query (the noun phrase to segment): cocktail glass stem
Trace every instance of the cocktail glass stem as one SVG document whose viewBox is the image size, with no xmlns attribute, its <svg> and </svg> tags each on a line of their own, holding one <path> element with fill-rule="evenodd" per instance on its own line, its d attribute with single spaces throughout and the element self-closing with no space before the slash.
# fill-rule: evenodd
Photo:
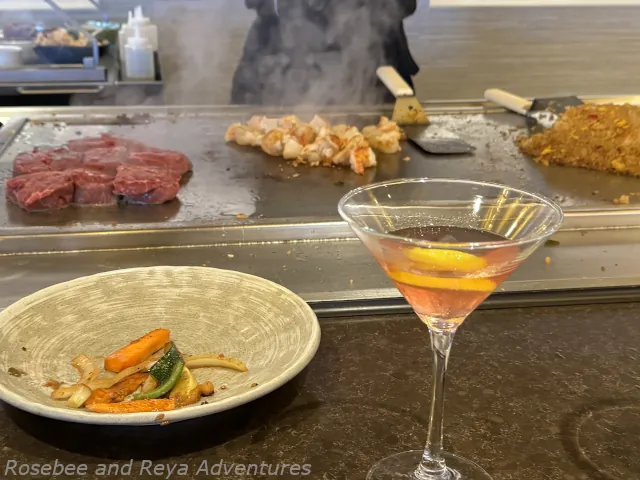
<svg viewBox="0 0 640 480">
<path fill-rule="evenodd" d="M 433 373 L 433 386 L 427 442 L 421 461 L 414 474 L 417 480 L 447 480 L 451 477 L 450 472 L 446 467 L 445 461 L 442 455 L 443 447 L 443 424 L 445 379 L 448 361 L 455 334 L 455 330 L 442 331 L 430 329 L 430 333 L 432 349 L 434 354 Z"/>
</svg>

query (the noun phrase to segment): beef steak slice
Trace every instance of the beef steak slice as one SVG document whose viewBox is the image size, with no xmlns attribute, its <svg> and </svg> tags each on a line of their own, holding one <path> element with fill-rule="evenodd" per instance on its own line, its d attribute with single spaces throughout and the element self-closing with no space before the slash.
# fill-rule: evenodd
<svg viewBox="0 0 640 480">
<path fill-rule="evenodd" d="M 125 147 L 119 146 L 118 147 L 98 148 L 87 151 L 84 155 L 83 167 L 101 171 L 115 176 L 118 167 L 128 162 L 129 154 Z"/>
<path fill-rule="evenodd" d="M 47 156 L 46 152 L 39 152 L 35 151 L 33 152 L 22 152 L 15 157 L 13 164 L 13 175 L 16 176 L 41 172 L 46 172 L 51 170 L 51 159 Z"/>
<path fill-rule="evenodd" d="M 99 137 L 87 137 L 68 141 L 67 144 L 68 149 L 73 151 L 82 153 L 99 148 L 107 148 L 116 146 L 117 144 L 115 137 L 106 134 Z"/>
<path fill-rule="evenodd" d="M 180 184 L 181 174 L 174 171 L 151 167 L 128 165 L 124 165 L 119 167 L 114 183 L 114 194 L 123 196 L 124 201 L 128 203 L 151 204 L 159 204 L 167 202 L 175 198 L 180 188 Z"/>
<path fill-rule="evenodd" d="M 66 172 L 41 172 L 36 173 L 21 175 L 5 182 L 6 190 L 6 195 L 9 200 L 27 211 L 42 211 L 55 210 L 67 207 L 71 203 L 74 192 L 74 185 L 72 175 Z"/>
<path fill-rule="evenodd" d="M 73 199 L 73 204 L 85 206 L 90 205 L 114 205 L 117 201 L 113 193 L 113 188 L 114 176 L 98 171 L 86 168 L 78 168 L 70 171 L 74 182 L 75 187 Z"/>
<path fill-rule="evenodd" d="M 192 170 L 192 165 L 187 156 L 180 152 L 168 150 L 156 150 L 158 151 L 137 152 L 130 155 L 128 164 L 135 165 L 153 167 L 174 171 L 182 175 Z"/>
<path fill-rule="evenodd" d="M 64 148 L 59 148 L 45 152 L 49 160 L 50 167 L 52 171 L 62 171 L 80 167 L 83 162 L 84 156 L 82 153 L 73 151 L 63 147 Z"/>
<path fill-rule="evenodd" d="M 122 137 L 118 137 L 114 136 L 113 138 L 116 146 L 121 146 L 126 148 L 129 153 L 152 152 L 161 150 L 154 147 L 150 147 L 143 143 L 138 141 Z"/>
</svg>

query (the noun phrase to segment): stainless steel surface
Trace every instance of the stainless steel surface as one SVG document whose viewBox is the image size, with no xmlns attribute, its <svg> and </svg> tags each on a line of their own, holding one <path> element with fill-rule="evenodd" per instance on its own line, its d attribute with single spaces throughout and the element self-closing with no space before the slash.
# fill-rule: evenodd
<svg viewBox="0 0 640 480">
<path fill-rule="evenodd" d="M 516 136 L 524 132 L 524 118 L 498 109 L 488 109 L 481 103 L 467 103 L 445 108 L 437 105 L 427 108 L 434 125 L 447 128 L 477 148 L 475 155 L 445 158 L 426 155 L 407 142 L 399 155 L 380 155 L 379 165 L 360 176 L 345 169 L 294 167 L 281 160 L 267 156 L 257 149 L 245 148 L 224 144 L 224 131 L 231 122 L 245 120 L 257 110 L 238 107 L 152 107 L 21 110 L 7 110 L 6 115 L 22 114 L 31 121 L 15 126 L 11 125 L 0 131 L 0 144 L 5 146 L 0 157 L 0 169 L 6 177 L 10 175 L 12 160 L 17 153 L 34 147 L 59 145 L 72 138 L 109 132 L 132 137 L 156 146 L 184 151 L 194 162 L 194 175 L 180 192 L 179 200 L 162 206 L 91 209 L 72 209 L 52 214 L 27 214 L 11 204 L 0 210 L 0 234 L 19 235 L 30 233 L 52 233 L 198 227 L 238 223 L 235 215 L 242 214 L 263 222 L 284 222 L 337 219 L 336 205 L 341 196 L 354 187 L 381 180 L 402 177 L 456 177 L 492 181 L 539 192 L 554 198 L 569 212 L 586 209 L 617 213 L 625 208 L 613 206 L 612 200 L 624 193 L 638 191 L 638 179 L 562 167 L 543 167 L 520 155 L 514 143 Z M 385 110 L 353 108 L 342 111 L 327 111 L 326 115 L 336 121 L 346 120 L 361 125 L 375 122 Z M 265 110 L 267 114 L 281 115 L 283 111 Z M 300 116 L 310 116 L 311 112 L 299 111 Z"/>
<path fill-rule="evenodd" d="M 347 240 L 356 240 L 355 233 L 342 221 L 307 221 L 303 219 L 284 219 L 283 223 L 270 219 L 246 220 L 236 219 L 234 223 L 207 227 L 179 228 L 137 229 L 119 230 L 116 225 L 102 231 L 93 231 L 88 234 L 84 231 L 70 232 L 61 229 L 53 232 L 26 230 L 21 234 L 12 234 L 0 236 L 0 255 L 14 255 L 36 253 L 54 253 L 80 251 L 93 251 L 147 248 L 191 248 L 215 245 L 233 245 L 238 244 L 249 245 L 316 242 L 320 244 L 328 242 Z M 640 210 L 628 210 L 616 212 L 568 212 L 561 230 L 564 233 L 582 233 L 586 231 L 605 232 L 633 231 L 640 226 Z"/>
<path fill-rule="evenodd" d="M 107 69 L 101 65 L 94 68 L 89 68 L 81 66 L 69 65 L 31 65 L 20 68 L 0 70 L 0 87 L 15 87 L 27 84 L 31 85 L 38 84 L 51 86 L 50 83 L 55 82 L 75 83 L 80 82 L 105 82 L 107 79 Z"/>
<path fill-rule="evenodd" d="M 114 52 L 110 51 L 101 58 L 101 64 L 96 68 L 89 68 L 81 66 L 55 65 L 28 65 L 18 69 L 0 70 L 0 96 L 20 94 L 73 94 L 77 100 L 85 100 L 89 95 L 95 102 L 99 98 L 96 94 L 106 93 L 121 92 L 134 89 L 142 91 L 141 102 L 147 97 L 160 95 L 164 86 L 163 67 L 160 61 L 156 58 L 156 79 L 151 81 L 133 81 L 121 78 L 119 61 L 114 57 Z M 135 99 L 129 97 L 129 102 L 135 104 Z"/>
<path fill-rule="evenodd" d="M 17 92 L 23 95 L 49 95 L 72 94 L 80 94 L 84 93 L 93 94 L 100 93 L 104 88 L 102 85 L 90 88 L 87 88 L 84 86 L 77 88 L 41 88 L 17 87 Z"/>
<path fill-rule="evenodd" d="M 256 227 L 219 228 L 209 236 L 209 243 L 204 243 L 207 233 L 189 231 L 175 232 L 174 243 L 164 242 L 166 246 L 154 245 L 154 232 L 145 232 L 149 242 L 145 248 L 119 248 L 118 234 L 102 234 L 103 240 L 115 242 L 90 251 L 56 251 L 59 246 L 51 236 L 45 239 L 52 242 L 49 252 L 29 253 L 6 253 L 0 256 L 0 309 L 23 296 L 50 285 L 82 276 L 109 270 L 138 266 L 169 265 L 211 266 L 251 273 L 277 282 L 299 294 L 319 311 L 335 314 L 400 311 L 408 309 L 405 302 L 361 243 L 349 233 L 345 225 L 338 222 L 331 224 L 318 224 L 272 227 L 262 231 Z M 538 251 L 510 278 L 490 300 L 489 306 L 510 306 L 528 304 L 564 304 L 586 299 L 593 302 L 638 300 L 640 280 L 640 228 L 608 229 L 577 228 L 581 223 L 569 219 L 568 229 L 557 234 L 553 240 Z M 64 237 L 70 241 L 66 246 L 74 249 L 74 237 Z"/>
<path fill-rule="evenodd" d="M 21 47 L 12 45 L 0 44 L 0 69 L 15 68 L 20 68 L 23 64 L 23 56 Z"/>
</svg>

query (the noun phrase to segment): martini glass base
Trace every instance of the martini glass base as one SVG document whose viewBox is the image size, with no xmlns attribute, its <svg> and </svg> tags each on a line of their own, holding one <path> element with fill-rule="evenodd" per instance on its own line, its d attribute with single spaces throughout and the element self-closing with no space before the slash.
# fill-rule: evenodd
<svg viewBox="0 0 640 480">
<path fill-rule="evenodd" d="M 371 468 L 367 475 L 366 480 L 418 480 L 414 473 L 422 458 L 423 450 L 414 450 L 396 454 L 388 457 L 380 461 Z M 492 480 L 489 474 L 478 465 L 471 461 L 457 455 L 449 453 L 444 453 L 443 456 L 447 464 L 448 476 L 440 477 L 434 477 L 420 480 Z"/>
</svg>

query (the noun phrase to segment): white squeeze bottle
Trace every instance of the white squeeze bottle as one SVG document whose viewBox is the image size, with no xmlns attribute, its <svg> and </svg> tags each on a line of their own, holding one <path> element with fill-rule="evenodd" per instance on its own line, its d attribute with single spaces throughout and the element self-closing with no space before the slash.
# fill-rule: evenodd
<svg viewBox="0 0 640 480">
<path fill-rule="evenodd" d="M 156 25 L 152 24 L 149 18 L 144 17 L 142 7 L 137 5 L 134 10 L 134 14 L 132 20 L 132 24 L 133 28 L 138 27 L 140 28 L 141 35 L 148 40 L 151 44 L 154 52 L 158 51 L 158 29 Z"/>
<path fill-rule="evenodd" d="M 118 35 L 118 42 L 119 54 L 121 66 L 121 70 L 124 75 L 125 63 L 125 49 L 128 39 L 133 33 L 133 12 L 129 11 L 128 14 L 128 22 L 123 24 L 120 29 Z"/>
<path fill-rule="evenodd" d="M 142 36 L 139 26 L 134 26 L 134 34 L 128 38 L 127 44 L 125 48 L 125 64 L 126 78 L 134 80 L 155 80 L 155 73 L 154 50 L 149 40 Z"/>
</svg>

